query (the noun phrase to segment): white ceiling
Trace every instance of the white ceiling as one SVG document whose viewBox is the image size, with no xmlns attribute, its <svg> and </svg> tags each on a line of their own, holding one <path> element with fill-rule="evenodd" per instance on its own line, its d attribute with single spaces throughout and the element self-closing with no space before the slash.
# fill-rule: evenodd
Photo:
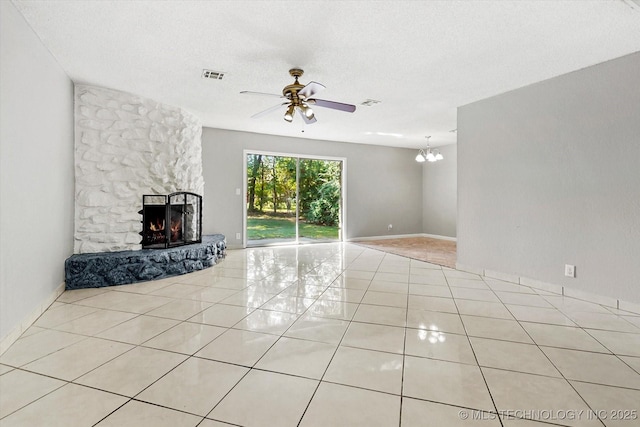
<svg viewBox="0 0 640 427">
<path fill-rule="evenodd" d="M 189 110 L 201 118 L 204 126 L 268 134 L 405 147 L 425 147 L 428 134 L 432 145 L 456 143 L 456 107 L 640 50 L 640 6 L 637 0 L 435 1 L 103 1 L 92 0 L 48 1 L 11 0 L 74 82 L 93 84 L 133 93 Z M 284 110 L 254 120 L 249 117 L 278 103 L 279 99 L 239 94 L 242 90 L 275 93 L 294 81 L 287 72 L 295 66 L 306 70 L 301 82 L 317 81 L 328 87 L 317 97 L 357 105 L 353 114 L 316 107 L 317 123 L 305 126 L 298 115 L 291 124 L 283 121 Z M 222 80 L 207 80 L 200 77 L 204 68 L 227 73 Z M 359 106 L 366 99 L 380 100 L 377 106 Z"/>
</svg>

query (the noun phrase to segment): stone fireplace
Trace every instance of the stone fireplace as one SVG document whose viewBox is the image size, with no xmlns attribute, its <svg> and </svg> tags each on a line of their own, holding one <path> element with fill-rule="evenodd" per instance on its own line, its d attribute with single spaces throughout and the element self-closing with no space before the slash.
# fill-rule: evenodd
<svg viewBox="0 0 640 427">
<path fill-rule="evenodd" d="M 136 95 L 100 87 L 85 85 L 75 85 L 75 238 L 74 253 L 94 253 L 141 249 L 141 233 L 143 229 L 140 214 L 140 201 L 145 194 L 167 195 L 179 192 L 204 194 L 204 181 L 202 175 L 201 123 L 199 118 L 184 109 L 167 105 Z M 182 244 L 195 238 L 191 235 L 185 234 L 179 239 Z"/>
<path fill-rule="evenodd" d="M 183 274 L 212 266 L 225 255 L 226 243 L 225 236 L 218 234 L 202 236 L 202 195 L 204 191 L 201 142 L 202 126 L 199 118 L 184 109 L 162 104 L 136 95 L 95 86 L 75 85 L 75 238 L 74 254 L 64 262 L 66 289 L 119 285 Z"/>
</svg>

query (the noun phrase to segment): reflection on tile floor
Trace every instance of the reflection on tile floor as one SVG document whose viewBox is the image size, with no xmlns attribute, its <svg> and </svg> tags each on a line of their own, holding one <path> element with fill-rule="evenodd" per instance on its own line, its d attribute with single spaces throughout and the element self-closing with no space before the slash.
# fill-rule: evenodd
<svg viewBox="0 0 640 427">
<path fill-rule="evenodd" d="M 228 251 L 227 257 L 211 269 L 158 281 L 92 290 L 66 291 L 0 358 L 0 426 L 26 426 L 186 426 L 428 426 L 640 426 L 640 315 L 398 256 L 351 244 L 332 243 L 293 247 L 275 247 Z"/>
</svg>

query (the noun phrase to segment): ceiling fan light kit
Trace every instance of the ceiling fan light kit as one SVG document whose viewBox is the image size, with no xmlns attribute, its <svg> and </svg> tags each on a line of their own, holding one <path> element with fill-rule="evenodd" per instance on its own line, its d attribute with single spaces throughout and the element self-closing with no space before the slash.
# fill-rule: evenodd
<svg viewBox="0 0 640 427">
<path fill-rule="evenodd" d="M 267 114 L 278 109 L 284 105 L 288 105 L 287 109 L 284 115 L 284 120 L 288 122 L 292 122 L 296 109 L 299 113 L 306 124 L 311 124 L 316 122 L 315 113 L 309 105 L 332 109 L 340 111 L 350 112 L 354 112 L 356 108 L 355 105 L 347 104 L 314 98 L 316 93 L 325 88 L 322 84 L 313 81 L 305 85 L 301 84 L 298 79 L 303 75 L 304 71 L 298 68 L 289 69 L 289 74 L 296 80 L 292 84 L 285 86 L 282 91 L 282 95 L 271 94 L 258 92 L 242 91 L 241 94 L 246 94 L 277 97 L 285 99 L 288 101 L 253 115 L 252 118 L 257 118 Z"/>
<path fill-rule="evenodd" d="M 289 121 L 287 122 L 292 122 L 293 118 L 294 111 L 294 105 L 290 105 L 287 110 L 284 116 L 284 120 Z"/>
<path fill-rule="evenodd" d="M 306 105 L 303 105 L 300 107 L 304 114 L 308 119 L 310 119 L 314 118 L 314 113 L 312 109 Z"/>
</svg>

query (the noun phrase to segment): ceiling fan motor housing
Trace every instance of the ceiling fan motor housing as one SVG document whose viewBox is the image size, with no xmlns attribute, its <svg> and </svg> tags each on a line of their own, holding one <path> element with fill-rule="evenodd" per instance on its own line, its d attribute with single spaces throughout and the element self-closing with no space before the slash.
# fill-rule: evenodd
<svg viewBox="0 0 640 427">
<path fill-rule="evenodd" d="M 289 70 L 290 75 L 295 78 L 295 82 L 291 84 L 286 86 L 283 90 L 283 96 L 291 100 L 293 105 L 296 106 L 300 105 L 300 100 L 298 96 L 298 92 L 305 86 L 299 83 L 298 78 L 303 75 L 304 71 L 301 69 L 294 68 Z"/>
</svg>

